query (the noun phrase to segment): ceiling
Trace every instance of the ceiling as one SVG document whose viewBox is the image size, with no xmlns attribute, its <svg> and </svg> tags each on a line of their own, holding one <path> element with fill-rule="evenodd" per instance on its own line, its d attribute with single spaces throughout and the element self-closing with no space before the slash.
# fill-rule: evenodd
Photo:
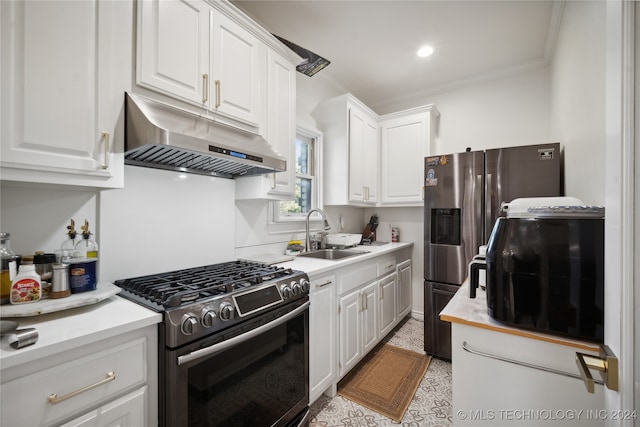
<svg viewBox="0 0 640 427">
<path fill-rule="evenodd" d="M 233 3 L 271 32 L 329 60 L 331 64 L 313 77 L 304 77 L 314 79 L 327 78 L 342 91 L 351 93 L 375 110 L 384 109 L 384 105 L 412 100 L 472 83 L 491 79 L 546 64 L 552 53 L 564 2 L 505 0 L 501 1 L 369 0 L 346 1 L 308 0 L 273 1 L 269 0 L 232 0 Z M 426 58 L 417 58 L 416 49 L 426 44 L 433 46 L 436 52 Z"/>
</svg>

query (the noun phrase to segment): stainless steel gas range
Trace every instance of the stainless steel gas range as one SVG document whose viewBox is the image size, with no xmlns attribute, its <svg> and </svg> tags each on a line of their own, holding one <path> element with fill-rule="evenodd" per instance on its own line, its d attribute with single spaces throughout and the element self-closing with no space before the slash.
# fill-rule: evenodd
<svg viewBox="0 0 640 427">
<path fill-rule="evenodd" d="M 161 425 L 174 427 L 213 426 L 300 426 L 308 424 L 309 390 L 309 339 L 308 335 L 309 297 L 309 281 L 306 273 L 280 267 L 241 261 L 224 263 L 115 281 L 123 290 L 119 295 L 163 314 L 164 319 L 159 328 L 159 404 Z"/>
</svg>

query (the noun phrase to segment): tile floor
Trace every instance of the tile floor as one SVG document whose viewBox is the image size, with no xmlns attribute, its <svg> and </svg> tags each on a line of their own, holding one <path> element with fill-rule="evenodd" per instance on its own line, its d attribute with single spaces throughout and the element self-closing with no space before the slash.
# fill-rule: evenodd
<svg viewBox="0 0 640 427">
<path fill-rule="evenodd" d="M 311 407 L 311 418 L 310 427 L 360 427 L 393 426 L 401 425 L 408 427 L 450 427 L 452 423 L 452 387 L 451 366 L 449 362 L 433 357 L 426 373 L 403 419 L 401 424 L 338 395 L 332 399 L 324 395 L 319 398 Z M 398 325 L 385 340 L 390 344 L 417 352 L 424 353 L 423 347 L 423 322 L 413 319 L 409 317 Z"/>
</svg>

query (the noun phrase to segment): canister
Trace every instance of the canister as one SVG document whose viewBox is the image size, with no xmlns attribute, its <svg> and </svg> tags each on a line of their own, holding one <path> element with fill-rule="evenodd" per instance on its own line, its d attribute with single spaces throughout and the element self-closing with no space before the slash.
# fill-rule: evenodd
<svg viewBox="0 0 640 427">
<path fill-rule="evenodd" d="M 97 258 L 75 258 L 68 261 L 69 265 L 69 286 L 71 293 L 77 293 L 95 290 L 97 285 L 97 278 L 96 274 L 97 262 Z"/>
<path fill-rule="evenodd" d="M 69 285 L 69 264 L 59 263 L 53 263 L 53 272 L 52 285 L 49 297 L 53 299 L 68 297 L 71 293 Z"/>
</svg>

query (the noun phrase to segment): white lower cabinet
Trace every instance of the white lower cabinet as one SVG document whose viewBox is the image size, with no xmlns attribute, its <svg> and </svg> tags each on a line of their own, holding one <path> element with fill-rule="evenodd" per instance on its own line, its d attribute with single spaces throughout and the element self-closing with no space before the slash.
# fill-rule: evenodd
<svg viewBox="0 0 640 427">
<path fill-rule="evenodd" d="M 95 343 L 70 349 L 43 359 L 29 362 L 12 368 L 2 370 L 2 384 L 0 388 L 0 399 L 1 411 L 0 426 L 49 426 L 54 425 L 103 426 L 139 426 L 152 425 L 157 422 L 157 326 L 151 326 Z"/>
<path fill-rule="evenodd" d="M 359 362 L 366 352 L 374 347 L 377 342 L 378 335 L 377 320 L 377 282 L 375 281 L 338 299 L 340 345 L 339 370 L 340 378 L 344 375 Z"/>
<path fill-rule="evenodd" d="M 336 346 L 337 342 L 336 333 L 336 326 L 337 322 L 335 301 L 336 295 L 336 283 L 335 274 L 311 278 L 310 303 L 310 318 L 309 322 L 310 340 L 309 356 L 310 360 L 310 403 L 314 402 L 329 388 L 335 384 L 336 372 Z M 328 394 L 334 396 L 336 391 L 332 389 Z"/>
<path fill-rule="evenodd" d="M 582 379 L 535 368 L 537 367 L 579 375 L 575 360 L 576 351 L 594 355 L 594 352 L 576 347 L 580 342 L 569 340 L 564 344 L 471 326 L 460 323 L 452 323 L 453 426 L 509 426 L 520 425 L 529 427 L 557 425 L 568 426 L 605 426 L 604 385 L 595 384 L 595 394 L 588 393 Z M 583 346 L 593 347 L 593 343 L 582 343 Z"/>
<path fill-rule="evenodd" d="M 397 307 L 398 318 L 401 319 L 411 311 L 412 297 L 412 263 L 411 258 L 397 264 Z"/>
<path fill-rule="evenodd" d="M 396 272 L 385 277 L 379 281 L 380 313 L 380 336 L 383 337 L 387 335 L 393 328 L 396 324 L 397 314 L 397 305 L 396 301 L 397 295 L 397 277 Z"/>
<path fill-rule="evenodd" d="M 61 427 L 98 427 L 102 426 L 117 427 L 139 427 L 145 425 L 145 398 L 147 387 L 145 386 L 114 401 L 62 425 Z"/>
</svg>

